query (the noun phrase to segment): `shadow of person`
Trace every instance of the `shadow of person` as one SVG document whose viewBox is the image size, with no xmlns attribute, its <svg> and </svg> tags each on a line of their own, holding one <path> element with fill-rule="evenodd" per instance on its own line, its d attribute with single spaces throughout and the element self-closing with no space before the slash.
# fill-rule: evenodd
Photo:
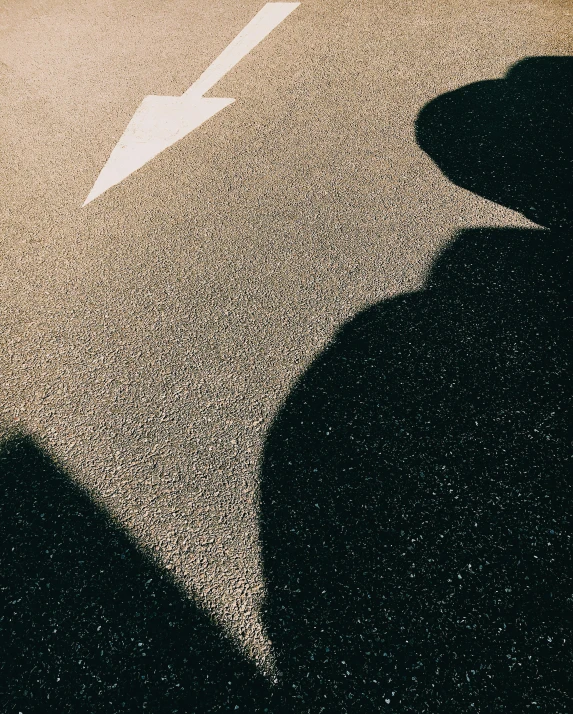
<svg viewBox="0 0 573 714">
<path fill-rule="evenodd" d="M 0 445 L 0 707 L 1 714 L 55 714 L 93 712 L 121 713 L 150 712 L 154 714 L 262 711 L 268 695 L 265 680 L 205 611 L 185 594 L 170 575 L 149 559 L 93 500 L 48 458 L 31 436 L 16 434 Z"/>
<path fill-rule="evenodd" d="M 518 211 L 544 226 L 545 230 L 479 229 L 461 231 L 436 259 L 423 290 L 373 305 L 343 326 L 293 389 L 269 431 L 262 464 L 261 535 L 268 592 L 265 615 L 283 679 L 275 710 L 303 712 L 487 712 L 572 712 L 572 654 L 571 481 L 568 469 L 564 390 L 568 388 L 571 332 L 567 329 L 573 199 L 573 57 L 527 58 L 511 68 L 505 78 L 470 85 L 435 99 L 420 111 L 416 127 L 419 144 L 454 183 Z"/>
</svg>

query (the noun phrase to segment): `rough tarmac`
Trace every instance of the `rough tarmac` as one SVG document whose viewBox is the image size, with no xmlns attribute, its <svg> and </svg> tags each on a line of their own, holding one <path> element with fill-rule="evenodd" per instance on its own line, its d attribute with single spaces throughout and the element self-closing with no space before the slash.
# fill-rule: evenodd
<svg viewBox="0 0 573 714">
<path fill-rule="evenodd" d="M 560 90 L 543 99 L 545 70 L 532 69 L 521 107 L 529 123 L 525 163 L 548 153 L 542 185 L 525 170 L 518 139 L 484 161 L 455 121 L 421 136 L 420 111 L 438 97 L 483 80 L 501 79 L 524 58 L 573 56 L 573 8 L 569 0 L 305 1 L 213 89 L 210 96 L 235 97 L 235 103 L 85 208 L 81 204 L 144 95 L 181 95 L 258 11 L 263 3 L 29 0 L 0 8 L 0 222 L 0 364 L 2 608 L 0 712 L 222 712 L 226 711 L 375 712 L 571 711 L 571 520 L 563 404 L 570 349 L 567 315 L 571 175 L 561 169 L 572 155 L 570 141 L 537 129 L 544 117 L 570 127 L 559 108 L 570 105 L 570 69 L 558 69 Z M 482 100 L 469 107 L 478 124 L 484 121 Z M 313 648 L 333 650 L 326 666 Z M 366 598 L 378 603 L 369 617 Z M 456 581 L 474 583 L 466 593 Z"/>
</svg>

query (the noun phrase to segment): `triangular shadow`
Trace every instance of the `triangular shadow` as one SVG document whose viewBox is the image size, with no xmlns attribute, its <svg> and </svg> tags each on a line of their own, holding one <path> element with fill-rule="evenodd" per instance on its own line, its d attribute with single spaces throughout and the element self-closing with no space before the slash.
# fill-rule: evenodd
<svg viewBox="0 0 573 714">
<path fill-rule="evenodd" d="M 203 609 L 178 587 L 174 580 L 140 551 L 124 531 L 44 453 L 32 437 L 20 434 L 12 436 L 0 446 L 0 541 L 2 570 L 0 592 L 0 712 L 48 713 L 107 712 L 199 713 L 231 711 L 261 712 L 268 695 L 266 681 Z"/>
</svg>

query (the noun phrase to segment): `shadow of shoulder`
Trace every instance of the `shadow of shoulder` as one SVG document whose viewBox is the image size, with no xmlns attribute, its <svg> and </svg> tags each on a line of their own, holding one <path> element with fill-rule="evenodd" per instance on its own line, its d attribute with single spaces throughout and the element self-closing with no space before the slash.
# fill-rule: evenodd
<svg viewBox="0 0 573 714">
<path fill-rule="evenodd" d="M 571 488 L 567 475 L 567 411 L 563 396 L 571 356 L 570 311 L 570 235 L 553 230 L 481 228 L 461 231 L 435 260 L 422 289 L 369 306 L 342 327 L 292 390 L 268 432 L 262 467 L 261 498 L 261 536 L 268 587 L 266 618 L 285 680 L 295 687 L 284 691 L 290 706 L 307 711 L 333 710 L 352 700 L 352 711 L 379 711 L 388 694 L 379 682 L 394 681 L 405 710 L 432 701 L 430 711 L 458 711 L 469 692 L 455 684 L 470 670 L 480 671 L 483 706 L 499 697 L 526 703 L 536 680 L 547 698 L 552 687 L 560 693 L 566 678 L 564 667 L 555 665 L 565 650 L 561 641 L 549 653 L 539 643 L 548 630 L 564 633 L 563 604 L 571 559 L 561 539 L 533 555 L 539 529 L 565 537 Z M 501 657 L 505 647 L 527 658 L 535 648 L 535 664 L 513 671 Z M 486 568 L 479 577 L 453 585 L 452 575 L 471 568 Z M 460 629 L 459 622 L 475 622 L 482 630 Z M 547 582 L 552 582 L 553 601 L 546 598 Z M 416 668 L 416 684 L 403 685 Z"/>
</svg>

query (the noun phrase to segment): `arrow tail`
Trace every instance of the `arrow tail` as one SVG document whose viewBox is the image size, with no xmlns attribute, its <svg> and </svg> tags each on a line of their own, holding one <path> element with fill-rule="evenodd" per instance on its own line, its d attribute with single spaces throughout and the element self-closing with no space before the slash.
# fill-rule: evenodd
<svg viewBox="0 0 573 714">
<path fill-rule="evenodd" d="M 266 4 L 203 73 L 200 77 L 182 96 L 200 96 L 208 91 L 292 12 L 295 8 L 299 6 L 301 2 L 277 2 Z"/>
</svg>

